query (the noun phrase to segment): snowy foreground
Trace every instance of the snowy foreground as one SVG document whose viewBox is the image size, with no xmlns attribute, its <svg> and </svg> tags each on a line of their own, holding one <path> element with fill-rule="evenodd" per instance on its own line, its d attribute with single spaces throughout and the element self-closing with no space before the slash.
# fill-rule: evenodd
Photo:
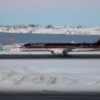
<svg viewBox="0 0 100 100">
<path fill-rule="evenodd" d="M 49 91 L 64 92 L 100 92 L 100 59 L 71 59 L 65 58 L 67 59 L 16 59 L 1 59 L 0 62 L 0 91 L 20 91 L 18 92 L 25 91 L 30 91 L 45 92 Z"/>
<path fill-rule="evenodd" d="M 0 26 L 0 33 L 4 32 L 9 33 L 35 33 L 39 34 L 37 33 L 46 34 L 62 34 L 60 33 L 65 34 L 77 34 L 86 35 L 86 34 L 90 35 L 93 34 L 91 35 L 95 34 L 94 35 L 98 34 L 96 35 L 100 34 L 100 26 L 90 27 L 88 27 L 80 25 L 72 26 L 66 25 L 62 26 L 58 25 L 59 26 L 55 25 L 42 25 L 34 24 L 30 24 L 28 25 L 21 25 L 7 26 Z"/>
</svg>

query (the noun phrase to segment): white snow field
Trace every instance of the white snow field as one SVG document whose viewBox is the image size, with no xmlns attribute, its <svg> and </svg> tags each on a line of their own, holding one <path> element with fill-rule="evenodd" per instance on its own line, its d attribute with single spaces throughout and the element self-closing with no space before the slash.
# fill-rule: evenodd
<svg viewBox="0 0 100 100">
<path fill-rule="evenodd" d="M 0 59 L 0 91 L 12 92 L 12 91 L 25 92 L 25 91 L 34 92 L 50 92 L 54 91 L 59 92 L 100 92 L 100 59 L 67 59 L 69 58 L 63 59 L 43 59 L 39 58 L 41 59 Z"/>
<path fill-rule="evenodd" d="M 96 35 L 100 34 L 100 26 L 89 27 L 80 25 L 73 26 L 67 25 L 59 26 L 61 25 L 42 25 L 34 24 L 30 24 L 28 25 L 21 25 L 7 26 L 0 26 L 0 33 L 4 32 L 9 33 L 35 33 L 39 34 L 37 33 L 46 34 L 62 34 L 60 33 L 65 34 L 76 34 L 87 35 L 85 34 L 92 35 L 90 34 L 95 35 Z"/>
</svg>

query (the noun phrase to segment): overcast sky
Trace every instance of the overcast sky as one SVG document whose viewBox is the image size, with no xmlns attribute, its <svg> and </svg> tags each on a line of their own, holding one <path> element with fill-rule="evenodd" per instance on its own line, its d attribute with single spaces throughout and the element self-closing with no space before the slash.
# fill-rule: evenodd
<svg viewBox="0 0 100 100">
<path fill-rule="evenodd" d="M 56 24 L 63 25 L 67 24 L 71 25 L 75 25 L 79 24 L 92 26 L 96 25 L 100 25 L 100 0 L 0 0 L 0 24 L 5 24 L 9 25 L 16 24 L 28 24 L 32 23 L 37 24 Z"/>
</svg>

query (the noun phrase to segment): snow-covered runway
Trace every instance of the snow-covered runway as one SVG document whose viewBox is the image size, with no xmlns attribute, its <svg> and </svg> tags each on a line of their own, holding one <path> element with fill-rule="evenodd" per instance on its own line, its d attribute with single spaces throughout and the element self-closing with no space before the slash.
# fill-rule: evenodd
<svg viewBox="0 0 100 100">
<path fill-rule="evenodd" d="M 100 92 L 100 59 L 77 59 L 58 59 L 54 58 L 56 59 L 0 59 L 0 91 L 37 91 L 41 92 L 44 91 L 48 91 L 71 92 L 80 92 L 78 91 L 85 92 Z"/>
</svg>

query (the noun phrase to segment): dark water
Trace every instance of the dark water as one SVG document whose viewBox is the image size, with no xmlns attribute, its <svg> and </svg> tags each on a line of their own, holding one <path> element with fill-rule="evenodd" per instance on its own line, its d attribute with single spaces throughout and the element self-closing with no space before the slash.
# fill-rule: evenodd
<svg viewBox="0 0 100 100">
<path fill-rule="evenodd" d="M 100 35 L 72 35 L 58 34 L 32 34 L 28 33 L 30 34 L 16 33 L 0 33 L 0 44 L 4 44 L 3 45 L 7 44 L 22 43 L 69 43 L 73 42 L 80 43 L 86 42 L 87 43 L 91 43 L 96 42 L 99 38 L 100 40 Z"/>
</svg>

